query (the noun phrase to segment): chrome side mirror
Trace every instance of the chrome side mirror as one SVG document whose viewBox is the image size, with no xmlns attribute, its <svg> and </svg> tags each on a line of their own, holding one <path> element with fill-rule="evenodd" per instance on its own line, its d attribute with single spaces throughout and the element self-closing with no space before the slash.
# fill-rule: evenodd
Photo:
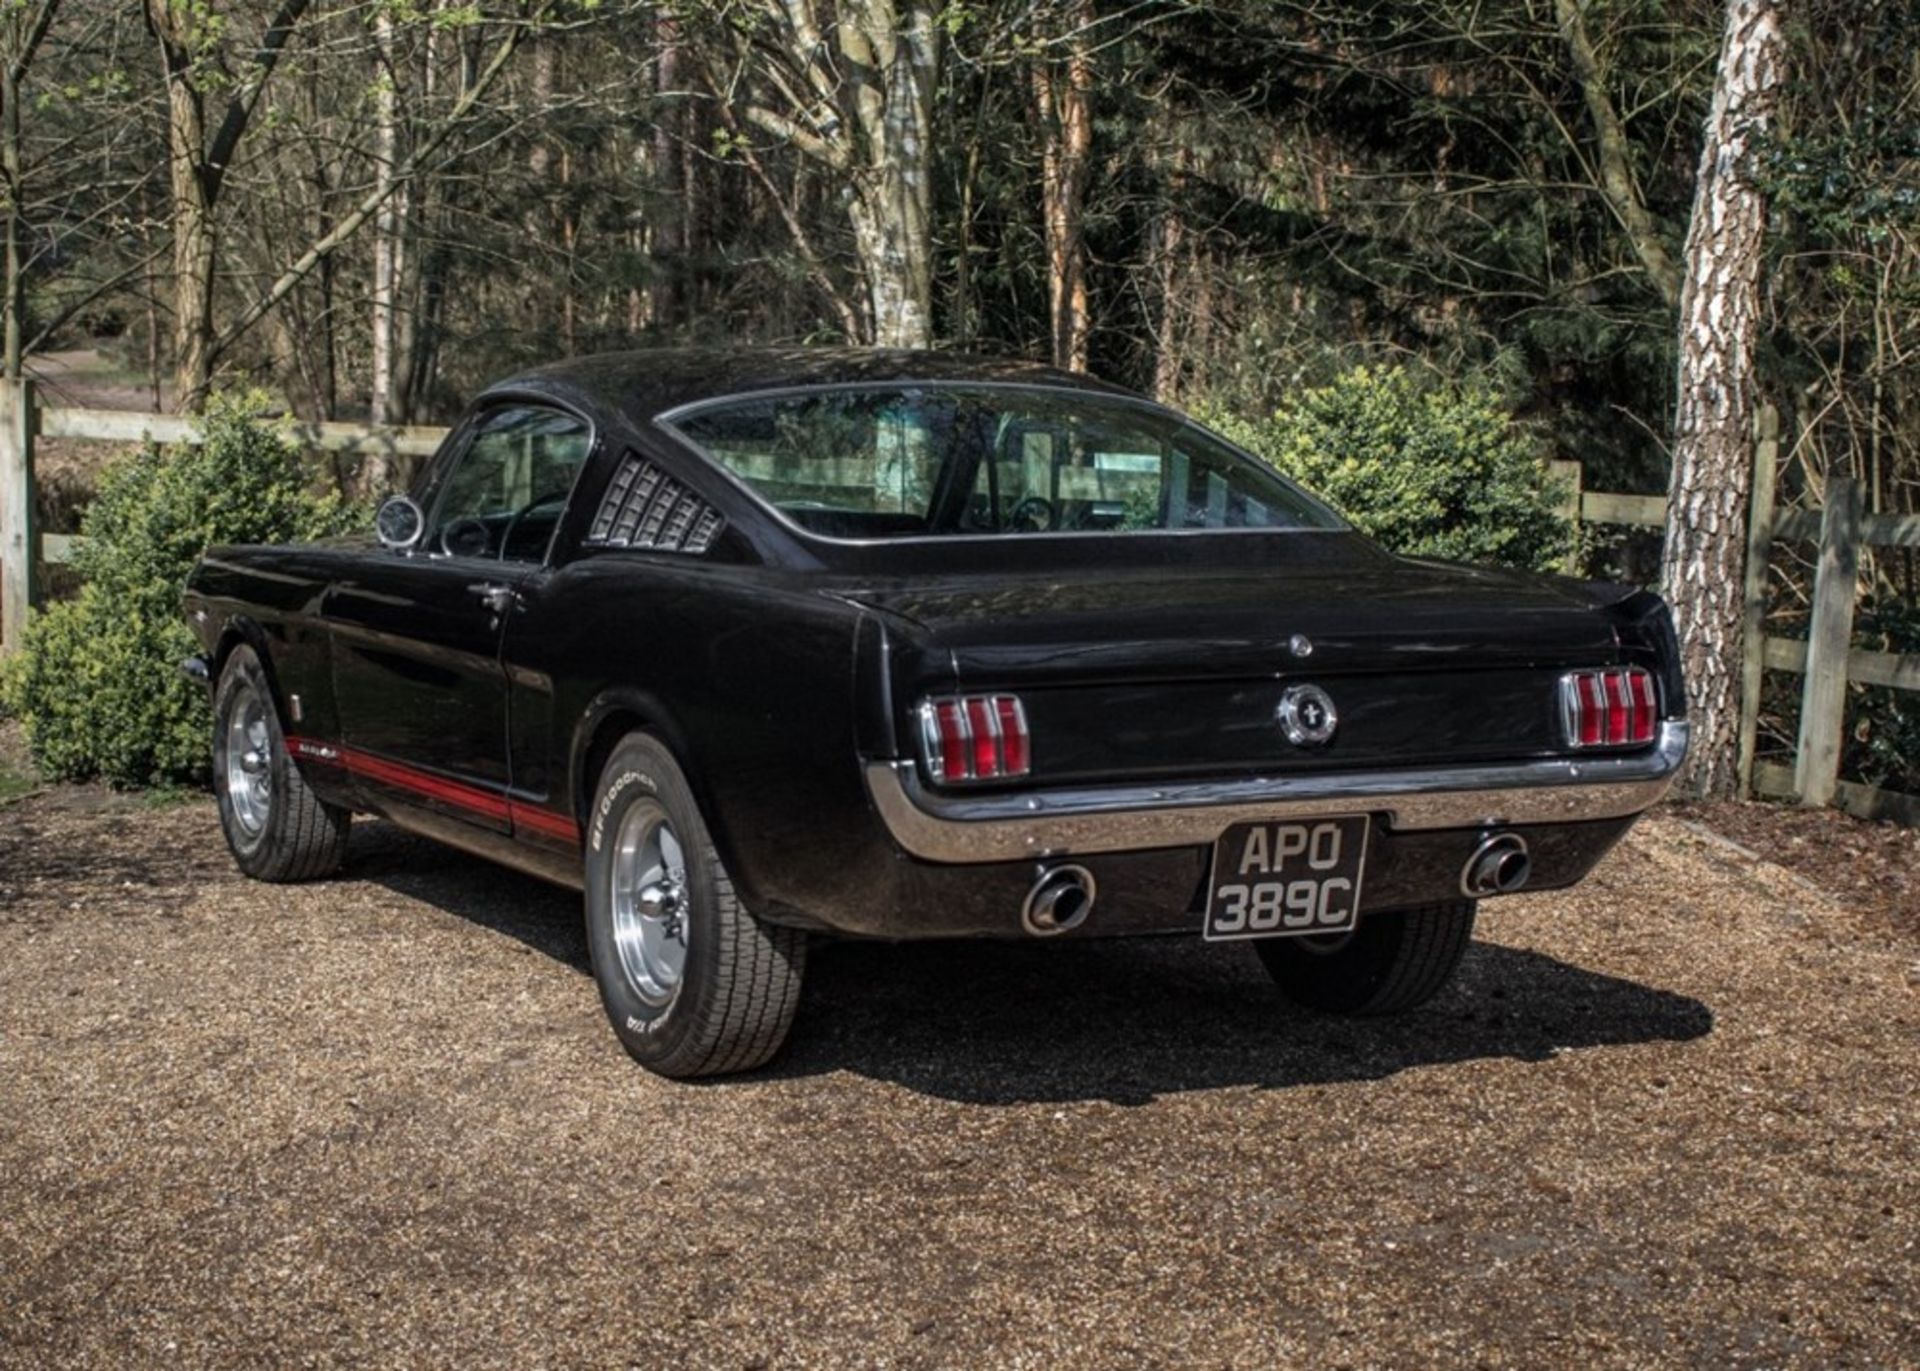
<svg viewBox="0 0 1920 1371">
<path fill-rule="evenodd" d="M 375 530 L 380 543 L 387 548 L 398 551 L 409 551 L 419 543 L 425 531 L 425 516 L 420 506 L 410 498 L 403 496 L 393 496 L 382 503 L 375 514 Z"/>
</svg>

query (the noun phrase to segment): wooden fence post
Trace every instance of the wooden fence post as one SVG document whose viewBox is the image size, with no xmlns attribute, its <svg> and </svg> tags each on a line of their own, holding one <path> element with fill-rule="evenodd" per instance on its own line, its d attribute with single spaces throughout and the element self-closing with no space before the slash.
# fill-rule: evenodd
<svg viewBox="0 0 1920 1371">
<path fill-rule="evenodd" d="M 1562 568 L 1566 575 L 1577 576 L 1582 572 L 1582 520 L 1583 466 L 1579 461 L 1571 459 L 1549 459 L 1547 464 L 1550 478 L 1562 484 L 1563 496 L 1559 512 L 1573 527 L 1573 536 Z"/>
<path fill-rule="evenodd" d="M 21 646 L 29 608 L 37 599 L 39 547 L 35 524 L 35 490 L 33 466 L 34 406 L 33 382 L 23 379 L 17 382 L 0 381 L 0 653 L 11 653 Z"/>
<path fill-rule="evenodd" d="M 1821 807 L 1833 802 L 1843 742 L 1848 666 L 1856 599 L 1863 499 L 1859 483 L 1850 477 L 1830 480 L 1822 520 L 1795 769 L 1795 788 L 1802 804 Z"/>
<path fill-rule="evenodd" d="M 1764 669 L 1765 621 L 1775 509 L 1779 435 L 1779 411 L 1771 403 L 1762 405 L 1757 413 L 1745 571 L 1744 620 L 1738 751 L 1738 786 L 1743 799 L 1751 793 Z"/>
</svg>

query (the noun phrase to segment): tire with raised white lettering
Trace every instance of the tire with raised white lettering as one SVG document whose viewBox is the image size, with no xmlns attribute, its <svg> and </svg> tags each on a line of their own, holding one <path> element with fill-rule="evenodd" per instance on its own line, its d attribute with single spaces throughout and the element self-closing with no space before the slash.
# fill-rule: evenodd
<svg viewBox="0 0 1920 1371">
<path fill-rule="evenodd" d="M 215 692 L 212 749 L 213 779 L 223 834 L 242 873 L 269 883 L 303 881 L 331 875 L 344 860 L 351 812 L 320 800 L 307 785 L 287 749 L 273 692 L 253 647 L 242 644 L 227 657 Z"/>
<path fill-rule="evenodd" d="M 585 898 L 589 951 L 604 1007 L 623 1046 L 640 1063 L 663 1077 L 689 1078 L 749 1070 L 767 1062 L 783 1044 L 797 1008 L 807 948 L 805 932 L 764 923 L 743 906 L 713 843 L 690 786 L 667 746 L 651 735 L 635 732 L 614 747 L 596 789 L 586 837 Z"/>
<path fill-rule="evenodd" d="M 1381 911 L 1362 916 L 1352 933 L 1324 937 L 1262 939 L 1253 944 L 1266 970 L 1286 997 L 1312 1009 L 1347 1015 L 1383 1015 L 1413 1009 L 1435 997 L 1453 977 L 1471 940 L 1476 910 L 1474 901 L 1457 901 L 1401 910 Z"/>
</svg>

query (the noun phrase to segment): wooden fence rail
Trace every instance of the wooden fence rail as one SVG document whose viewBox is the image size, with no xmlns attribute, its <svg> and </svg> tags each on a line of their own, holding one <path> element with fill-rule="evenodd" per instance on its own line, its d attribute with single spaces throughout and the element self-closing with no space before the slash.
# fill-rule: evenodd
<svg viewBox="0 0 1920 1371">
<path fill-rule="evenodd" d="M 34 525 L 34 448 L 38 439 L 69 439 L 129 444 L 147 441 L 196 444 L 203 440 L 196 422 L 184 416 L 48 406 L 40 401 L 32 380 L 14 386 L 0 383 L 0 651 L 12 650 L 40 581 L 40 567 L 68 562 L 80 539 L 70 534 L 37 534 Z M 446 429 L 426 426 L 376 427 L 356 424 L 288 422 L 286 436 L 303 449 L 353 455 L 376 453 L 415 458 L 431 456 L 445 436 Z"/>
<path fill-rule="evenodd" d="M 1920 516 L 1864 514 L 1856 482 L 1830 481 L 1825 508 L 1779 511 L 1774 504 L 1779 432 L 1776 412 L 1762 410 L 1756 434 L 1745 603 L 1745 653 L 1741 695 L 1740 772 L 1743 786 L 1761 794 L 1794 797 L 1809 805 L 1837 804 L 1856 814 L 1920 825 L 1920 798 L 1838 779 L 1848 682 L 1908 691 L 1920 690 L 1920 655 L 1868 651 L 1850 646 L 1861 547 L 1920 548 Z M 0 386 L 0 651 L 15 647 L 42 564 L 66 563 L 80 540 L 70 535 L 36 535 L 33 525 L 33 448 L 37 437 L 121 442 L 200 442 L 194 422 L 178 416 L 42 406 L 29 382 Z M 1819 550 L 1809 637 L 1805 642 L 1764 633 L 1771 544 L 1781 540 L 1817 542 Z M 345 423 L 289 424 L 288 437 L 310 451 L 424 457 L 435 452 L 447 430 L 433 427 L 377 428 Z M 1667 509 L 1664 497 L 1583 491 L 1578 462 L 1550 463 L 1566 494 L 1563 512 L 1576 523 L 1663 528 Z M 1799 733 L 1793 766 L 1755 760 L 1762 679 L 1764 670 L 1794 672 L 1804 677 Z"/>
</svg>

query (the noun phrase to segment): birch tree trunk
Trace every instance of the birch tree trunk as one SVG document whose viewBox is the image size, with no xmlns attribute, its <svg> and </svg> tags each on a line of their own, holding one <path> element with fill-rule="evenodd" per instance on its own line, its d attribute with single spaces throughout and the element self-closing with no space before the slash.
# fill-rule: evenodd
<svg viewBox="0 0 1920 1371">
<path fill-rule="evenodd" d="M 932 4 L 912 2 L 898 8 L 888 0 L 870 0 L 858 10 L 865 22 L 844 11 L 840 20 L 841 49 L 855 70 L 854 106 L 862 129 L 863 164 L 857 173 L 849 213 L 867 280 L 875 345 L 884 347 L 926 348 L 932 340 L 931 122 L 938 47 Z"/>
<path fill-rule="evenodd" d="M 1777 0 L 1728 0 L 1726 28 L 1707 122 L 1684 258 L 1675 436 L 1663 569 L 1664 591 L 1673 606 L 1687 681 L 1693 745 L 1682 788 L 1705 799 L 1731 796 L 1736 792 L 1744 563 L 1754 407 L 1753 362 L 1766 205 L 1751 177 L 1752 145 L 1771 117 L 1784 63 L 1784 42 Z"/>
<path fill-rule="evenodd" d="M 375 158 L 378 168 L 377 177 L 384 196 L 375 224 L 369 419 L 375 426 L 389 424 L 394 391 L 395 307 L 400 267 L 399 237 L 402 211 L 393 179 L 398 157 L 397 63 L 394 24 L 391 11 L 383 7 L 375 15 L 376 52 L 382 68 L 376 88 Z M 385 490 L 389 479 L 385 453 L 369 454 L 365 476 L 368 490 Z"/>
<path fill-rule="evenodd" d="M 740 111 L 746 120 L 830 169 L 841 185 L 867 295 L 870 341 L 884 347 L 923 348 L 931 344 L 933 255 L 931 218 L 932 116 L 941 44 L 933 0 L 767 0 L 782 60 L 765 68 L 768 88 Z M 742 66 L 751 70 L 767 56 L 766 50 L 741 48 Z M 710 82 L 717 91 L 733 89 L 734 82 L 717 76 Z"/>
</svg>

